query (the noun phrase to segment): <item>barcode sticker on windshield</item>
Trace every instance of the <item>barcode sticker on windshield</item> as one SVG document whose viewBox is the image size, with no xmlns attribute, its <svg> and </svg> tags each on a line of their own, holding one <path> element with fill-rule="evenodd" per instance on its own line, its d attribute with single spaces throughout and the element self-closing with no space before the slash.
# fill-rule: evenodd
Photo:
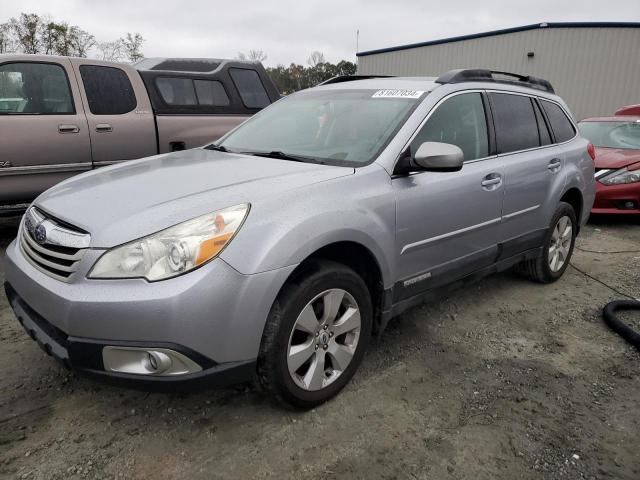
<svg viewBox="0 0 640 480">
<path fill-rule="evenodd" d="M 372 98 L 405 98 L 416 99 L 420 97 L 425 91 L 394 89 L 377 90 L 372 96 Z"/>
</svg>

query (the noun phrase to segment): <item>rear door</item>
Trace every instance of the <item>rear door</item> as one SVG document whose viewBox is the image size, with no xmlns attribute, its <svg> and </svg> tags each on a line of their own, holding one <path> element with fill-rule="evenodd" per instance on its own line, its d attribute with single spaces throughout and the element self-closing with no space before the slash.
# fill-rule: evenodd
<svg viewBox="0 0 640 480">
<path fill-rule="evenodd" d="M 121 68 L 110 64 L 102 64 L 82 59 L 72 59 L 75 73 L 82 88 L 81 92 L 85 106 L 91 141 L 92 156 L 95 167 L 126 160 L 135 159 L 156 154 L 158 149 L 156 136 L 155 123 L 149 99 L 141 79 L 136 71 L 128 67 Z"/>
<path fill-rule="evenodd" d="M 491 92 L 489 95 L 496 133 L 497 153 L 503 161 L 505 172 L 505 193 L 500 231 L 500 241 L 502 245 L 501 258 L 507 258 L 520 252 L 540 246 L 548 223 L 546 208 L 553 180 L 562 178 L 559 174 L 563 167 L 563 154 L 552 142 L 549 130 L 536 99 L 526 95 L 502 92 Z"/>
<path fill-rule="evenodd" d="M 11 203 L 30 200 L 49 187 L 78 172 L 92 168 L 89 133 L 80 95 L 70 63 L 67 59 L 53 60 L 48 57 L 6 57 L 0 64 L 0 203 Z"/>
<path fill-rule="evenodd" d="M 497 254 L 498 233 L 504 192 L 502 160 L 491 155 L 492 145 L 485 112 L 487 107 L 481 92 L 465 92 L 447 98 L 433 110 L 410 144 L 412 155 L 423 142 L 430 141 L 454 144 L 461 148 L 465 157 L 463 169 L 457 172 L 422 172 L 394 177 L 391 182 L 397 197 L 397 252 L 398 280 L 394 293 L 396 302 L 422 291 L 443 285 L 492 264 Z"/>
</svg>

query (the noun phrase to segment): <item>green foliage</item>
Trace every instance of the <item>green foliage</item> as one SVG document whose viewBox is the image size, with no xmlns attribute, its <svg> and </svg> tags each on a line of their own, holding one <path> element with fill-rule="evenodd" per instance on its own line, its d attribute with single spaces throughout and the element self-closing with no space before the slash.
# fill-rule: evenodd
<svg viewBox="0 0 640 480">
<path fill-rule="evenodd" d="M 276 67 L 268 67 L 266 70 L 276 85 L 281 94 L 289 94 L 299 90 L 312 87 L 324 81 L 336 76 L 347 75 L 354 75 L 356 72 L 356 65 L 352 62 L 343 60 L 335 64 L 324 61 L 313 64 L 311 56 L 310 59 L 310 66 L 306 67 L 302 65 L 292 63 L 288 68 L 281 64 Z"/>
<path fill-rule="evenodd" d="M 120 39 L 122 46 L 124 52 L 127 58 L 131 62 L 135 62 L 144 58 L 144 56 L 141 50 L 144 39 L 140 33 L 130 34 L 132 33 L 127 33 L 126 36 Z"/>
</svg>

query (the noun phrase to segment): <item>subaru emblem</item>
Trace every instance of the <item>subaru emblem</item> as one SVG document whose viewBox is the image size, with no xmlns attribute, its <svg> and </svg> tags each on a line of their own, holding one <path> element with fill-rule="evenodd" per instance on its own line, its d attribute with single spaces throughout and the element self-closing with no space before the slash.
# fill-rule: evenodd
<svg viewBox="0 0 640 480">
<path fill-rule="evenodd" d="M 45 226 L 41 223 L 35 227 L 34 232 L 34 237 L 36 241 L 40 244 L 44 244 L 46 242 L 47 238 L 47 232 Z"/>
</svg>

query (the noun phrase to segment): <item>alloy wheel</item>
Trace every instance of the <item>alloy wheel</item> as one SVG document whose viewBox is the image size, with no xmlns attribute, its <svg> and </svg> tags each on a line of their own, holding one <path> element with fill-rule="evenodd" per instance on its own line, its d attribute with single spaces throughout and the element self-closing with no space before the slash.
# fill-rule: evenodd
<svg viewBox="0 0 640 480">
<path fill-rule="evenodd" d="M 567 215 L 560 217 L 553 230 L 552 233 L 550 245 L 548 251 L 548 257 L 549 267 L 552 272 L 557 272 L 563 267 L 567 260 L 571 249 L 573 228 L 571 219 Z"/>
<path fill-rule="evenodd" d="M 299 388 L 309 391 L 316 391 L 324 388 L 333 383 L 347 368 L 355 355 L 361 331 L 361 318 L 359 308 L 353 296 L 343 289 L 330 289 L 319 294 L 306 304 L 298 316 L 290 335 L 287 353 L 287 364 L 290 376 Z"/>
</svg>

